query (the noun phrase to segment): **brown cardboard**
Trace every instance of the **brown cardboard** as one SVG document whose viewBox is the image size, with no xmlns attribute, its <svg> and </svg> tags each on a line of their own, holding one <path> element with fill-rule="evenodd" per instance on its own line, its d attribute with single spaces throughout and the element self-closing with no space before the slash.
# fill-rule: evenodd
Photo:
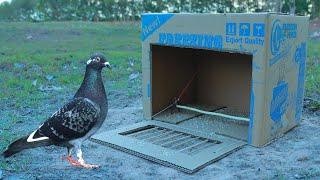
<svg viewBox="0 0 320 180">
<path fill-rule="evenodd" d="M 204 134 L 200 132 L 193 131 L 189 129 L 185 129 L 180 127 L 157 121 L 146 121 L 139 123 L 135 124 L 125 127 L 111 131 L 102 133 L 94 136 L 93 141 L 127 152 L 146 159 L 151 160 L 166 166 L 172 167 L 187 173 L 193 173 L 204 167 L 209 164 L 218 160 L 233 152 L 233 151 L 242 147 L 246 143 L 234 139 L 218 135 L 212 134 Z M 219 143 L 192 154 L 189 154 L 183 151 L 174 150 L 159 145 L 154 143 L 154 141 L 146 140 L 140 140 L 129 135 L 135 132 L 140 129 L 154 126 L 164 128 L 168 128 L 171 130 L 181 133 L 187 134 L 206 139 L 219 142 Z M 168 143 L 164 141 L 163 143 Z"/>
<path fill-rule="evenodd" d="M 236 13 L 232 14 L 142 14 L 142 71 L 143 75 L 142 84 L 144 117 L 147 121 L 112 131 L 93 136 L 96 141 L 159 163 L 191 173 L 237 149 L 246 143 L 258 147 L 266 144 L 299 124 L 301 119 L 306 59 L 306 46 L 308 30 L 308 17 L 265 13 L 243 14 Z M 124 132 L 133 132 L 151 125 L 162 126 L 168 132 L 173 131 L 186 132 L 191 138 L 219 138 L 222 146 L 214 146 L 215 148 L 204 148 L 195 156 L 182 154 L 176 149 L 169 149 L 165 146 L 161 146 L 147 139 L 137 139 L 127 136 Z M 188 109 L 180 109 L 173 103 L 189 82 L 191 82 L 184 95 L 177 104 L 189 107 Z M 215 116 L 192 111 L 189 109 L 194 108 L 207 112 L 214 111 Z"/>
<path fill-rule="evenodd" d="M 152 94 L 157 95 L 153 97 L 153 106 L 152 110 L 153 114 L 156 113 L 172 103 L 172 97 L 178 97 L 182 90 L 195 73 L 198 72 L 194 80 L 186 92 L 181 100 L 182 103 L 196 103 L 206 105 L 213 105 L 234 107 L 249 112 L 250 110 L 250 101 L 252 57 L 250 55 L 235 53 L 222 52 L 210 50 L 187 48 L 183 48 L 164 46 L 158 46 L 154 45 L 151 47 L 152 55 L 152 64 L 154 68 L 152 70 L 152 85 L 153 83 Z"/>
<path fill-rule="evenodd" d="M 143 69 L 150 69 L 150 76 L 144 78 L 143 89 L 149 82 L 150 98 L 144 93 L 144 114 L 147 119 L 171 103 L 173 98 L 179 93 L 194 71 L 190 61 L 197 65 L 201 79 L 196 80 L 197 85 L 192 85 L 184 103 L 189 103 L 219 105 L 225 105 L 241 111 L 249 112 L 251 121 L 248 126 L 248 143 L 257 146 L 261 146 L 287 131 L 299 123 L 299 111 L 301 111 L 301 100 L 303 96 L 303 82 L 304 72 L 300 71 L 299 76 L 299 67 L 304 65 L 300 65 L 294 60 L 297 49 L 306 42 L 308 27 L 308 17 L 283 15 L 268 13 L 246 14 L 236 14 L 145 14 L 142 18 L 142 59 Z M 285 83 L 273 91 L 280 79 Z M 171 88 L 161 86 L 161 80 Z M 153 49 L 154 45 L 166 46 Z M 195 53 L 190 52 L 190 48 L 196 49 Z M 162 67 L 160 58 L 167 67 Z M 186 61 L 184 64 L 177 64 L 178 61 Z M 243 27 L 248 27 L 249 31 L 243 30 Z M 185 55 L 181 55 L 180 51 L 185 51 Z M 182 60 L 177 59 L 176 56 L 181 56 Z M 300 75 L 300 84 L 297 82 Z M 225 53 L 212 53 L 216 51 Z M 170 49 L 164 51 L 165 47 Z M 235 131 L 240 128 L 235 127 Z M 283 99 L 279 97 L 284 95 Z"/>
</svg>

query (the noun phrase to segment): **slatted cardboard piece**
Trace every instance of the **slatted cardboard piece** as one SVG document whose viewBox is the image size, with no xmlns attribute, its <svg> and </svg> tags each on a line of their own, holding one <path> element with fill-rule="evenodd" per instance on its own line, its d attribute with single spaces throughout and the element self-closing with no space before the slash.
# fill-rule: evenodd
<svg viewBox="0 0 320 180">
<path fill-rule="evenodd" d="M 189 173 L 193 173 L 206 165 L 219 159 L 247 144 L 259 147 L 264 145 L 299 124 L 301 117 L 304 83 L 306 54 L 306 44 L 308 29 L 308 17 L 294 16 L 267 13 L 256 14 L 142 14 L 142 35 L 143 105 L 145 122 L 136 124 L 96 135 L 91 138 L 95 141 L 180 170 Z"/>
</svg>

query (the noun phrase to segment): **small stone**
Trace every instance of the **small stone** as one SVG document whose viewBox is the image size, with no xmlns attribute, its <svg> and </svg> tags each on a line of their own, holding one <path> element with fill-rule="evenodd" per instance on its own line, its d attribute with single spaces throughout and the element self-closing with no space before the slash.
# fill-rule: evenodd
<svg viewBox="0 0 320 180">
<path fill-rule="evenodd" d="M 129 64 L 132 68 L 134 65 L 134 61 L 130 61 Z"/>
<path fill-rule="evenodd" d="M 32 35 L 28 35 L 26 38 L 28 40 L 30 40 L 34 37 Z"/>
<path fill-rule="evenodd" d="M 28 109 L 23 113 L 21 114 L 24 116 L 25 116 L 32 113 L 32 109 Z M 23 122 L 22 120 L 21 123 Z M 18 120 L 18 122 L 19 122 L 19 121 Z"/>
<path fill-rule="evenodd" d="M 129 80 L 131 81 L 139 77 L 139 73 L 132 73 L 131 75 L 130 73 Z"/>
<path fill-rule="evenodd" d="M 264 155 L 264 153 L 262 152 L 257 152 L 257 155 Z"/>
<path fill-rule="evenodd" d="M 301 179 L 303 177 L 298 174 L 296 174 L 293 176 L 297 179 Z"/>
<path fill-rule="evenodd" d="M 99 179 L 103 177 L 103 176 L 99 174 L 97 174 L 93 175 L 94 178 L 98 178 Z"/>
<path fill-rule="evenodd" d="M 46 79 L 49 81 L 50 81 L 55 77 L 51 75 L 50 75 L 46 75 Z"/>
<path fill-rule="evenodd" d="M 25 67 L 25 64 L 21 63 L 14 63 L 14 67 L 17 68 L 21 69 Z"/>
<path fill-rule="evenodd" d="M 62 87 L 56 86 L 52 86 L 51 88 L 53 89 L 51 90 L 58 91 L 62 90 Z"/>
<path fill-rule="evenodd" d="M 299 161 L 308 161 L 309 159 L 309 157 L 307 156 L 304 156 L 300 157 L 296 160 Z"/>
<path fill-rule="evenodd" d="M 32 81 L 32 85 L 35 86 L 37 85 L 37 79 L 36 79 Z"/>
<path fill-rule="evenodd" d="M 42 85 L 38 88 L 39 90 L 44 92 L 45 91 L 59 91 L 63 89 L 62 87 L 56 86 L 44 86 Z"/>
</svg>

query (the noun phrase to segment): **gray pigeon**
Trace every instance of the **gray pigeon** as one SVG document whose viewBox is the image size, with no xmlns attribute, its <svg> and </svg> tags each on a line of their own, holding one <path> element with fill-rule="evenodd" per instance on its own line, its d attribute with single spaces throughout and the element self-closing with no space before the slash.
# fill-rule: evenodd
<svg viewBox="0 0 320 180">
<path fill-rule="evenodd" d="M 106 118 L 108 109 L 107 98 L 102 79 L 101 72 L 104 67 L 111 69 L 110 64 L 102 54 L 96 53 L 87 61 L 86 70 L 83 82 L 72 100 L 57 111 L 38 128 L 29 135 L 21 138 L 17 140 L 8 146 L 7 150 L 3 152 L 3 157 L 8 157 L 23 150 L 37 147 L 53 145 L 67 147 L 68 153 L 66 159 L 71 165 L 79 167 L 92 168 L 99 167 L 96 165 L 86 164 L 83 158 L 82 152 L 81 150 L 82 142 L 86 140 L 96 132 L 101 126 Z M 74 160 L 72 157 L 72 150 L 75 149 L 78 160 Z"/>
</svg>

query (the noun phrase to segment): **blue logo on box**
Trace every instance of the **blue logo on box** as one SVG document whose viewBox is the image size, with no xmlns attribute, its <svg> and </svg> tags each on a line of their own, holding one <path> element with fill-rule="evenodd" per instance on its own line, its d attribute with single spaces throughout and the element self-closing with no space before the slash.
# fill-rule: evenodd
<svg viewBox="0 0 320 180">
<path fill-rule="evenodd" d="M 239 35 L 242 36 L 250 36 L 250 23 L 240 23 L 239 26 Z"/>
<path fill-rule="evenodd" d="M 166 14 L 162 14 L 158 13 L 159 14 L 146 14 L 142 15 L 142 20 L 141 39 L 143 41 L 146 39 L 158 29 L 164 24 L 172 17 L 175 15 L 171 13 Z"/>
<path fill-rule="evenodd" d="M 274 56 L 275 55 L 279 53 L 281 44 L 284 38 L 283 31 L 281 27 L 280 21 L 278 20 L 276 20 L 273 24 L 271 34 L 271 52 Z"/>
<path fill-rule="evenodd" d="M 286 112 L 288 105 L 288 83 L 282 81 L 278 83 L 277 86 L 273 88 L 272 99 L 270 109 L 270 115 L 271 119 L 275 122 L 277 122 L 281 121 L 282 115 Z"/>
<path fill-rule="evenodd" d="M 253 36 L 258 37 L 264 37 L 265 35 L 265 24 L 261 23 L 254 23 L 253 26 Z"/>
<path fill-rule="evenodd" d="M 236 35 L 236 23 L 226 23 L 226 35 Z"/>
<path fill-rule="evenodd" d="M 297 25 L 292 23 L 283 23 L 278 19 L 276 19 L 273 23 L 271 31 L 270 45 L 270 49 L 271 53 L 273 56 L 269 61 L 269 66 L 271 66 L 281 60 L 286 56 L 287 56 L 291 49 L 292 45 L 289 40 L 297 37 Z"/>
</svg>

